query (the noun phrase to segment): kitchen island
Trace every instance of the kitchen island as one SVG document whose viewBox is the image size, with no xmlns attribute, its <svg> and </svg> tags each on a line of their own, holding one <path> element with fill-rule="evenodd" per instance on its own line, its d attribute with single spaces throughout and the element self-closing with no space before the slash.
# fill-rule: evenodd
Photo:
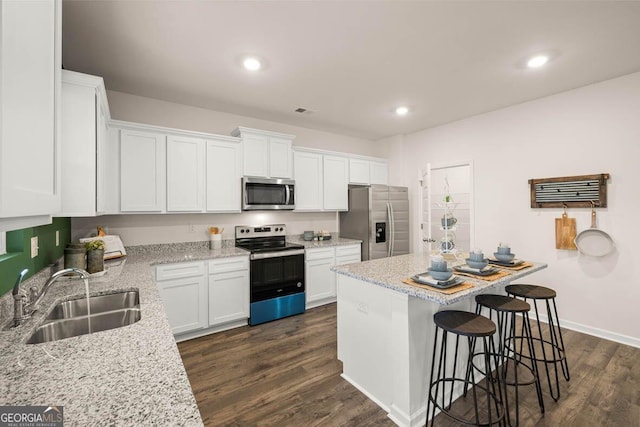
<svg viewBox="0 0 640 427">
<path fill-rule="evenodd" d="M 406 279 L 426 271 L 429 264 L 429 255 L 410 254 L 334 267 L 337 277 L 337 357 L 343 364 L 343 377 L 384 409 L 396 424 L 402 426 L 424 426 L 434 332 L 433 315 L 443 309 L 474 311 L 474 296 L 481 293 L 504 293 L 504 286 L 515 280 L 546 268 L 546 264 L 538 263 L 519 271 L 511 271 L 506 276 L 491 282 L 465 277 L 474 287 L 449 295 L 402 283 Z"/>
<path fill-rule="evenodd" d="M 0 405 L 30 405 L 63 406 L 65 424 L 77 426 L 100 425 L 166 425 L 199 426 L 203 424 L 155 282 L 153 265 L 247 255 L 246 251 L 232 247 L 215 250 L 207 249 L 208 242 L 198 245 L 187 244 L 155 245 L 127 249 L 129 254 L 125 259 L 106 262 L 107 270 L 105 276 L 89 278 L 90 295 L 99 295 L 128 290 L 139 290 L 141 319 L 134 324 L 106 331 L 38 344 L 25 344 L 30 336 L 55 304 L 85 295 L 83 280 L 61 279 L 54 283 L 31 319 L 19 327 L 8 328 L 13 312 L 11 292 L 0 299 Z M 22 284 L 24 290 L 34 285 L 40 287 L 50 274 L 46 269 Z"/>
</svg>

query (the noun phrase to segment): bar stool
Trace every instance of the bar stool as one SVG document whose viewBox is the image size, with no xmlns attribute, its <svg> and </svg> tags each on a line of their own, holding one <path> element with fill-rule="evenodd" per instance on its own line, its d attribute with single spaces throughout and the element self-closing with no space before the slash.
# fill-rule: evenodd
<svg viewBox="0 0 640 427">
<path fill-rule="evenodd" d="M 510 426 L 519 426 L 519 386 L 535 385 L 540 411 L 544 413 L 544 404 L 537 365 L 534 361 L 536 358 L 531 326 L 528 314 L 531 306 L 526 302 L 506 295 L 483 294 L 475 297 L 476 304 L 476 314 L 481 315 L 484 308 L 489 310 L 488 317 L 498 325 L 498 354 L 500 365 L 498 378 L 505 387 L 504 401 L 506 415 Z M 512 386 L 515 392 L 515 424 L 512 425 L 509 404 L 508 390 L 506 386 Z M 521 317 L 522 324 L 521 335 L 517 333 L 516 321 L 519 313 Z M 519 377 L 519 370 L 521 366 L 530 378 Z M 522 353 L 525 342 L 527 353 Z"/>
<path fill-rule="evenodd" d="M 500 387 L 492 377 L 492 373 L 488 375 L 484 386 L 476 382 L 475 368 L 469 374 L 470 379 L 456 376 L 458 368 L 459 345 L 460 337 L 467 337 L 469 354 L 467 358 L 467 366 L 471 365 L 476 340 L 481 340 L 485 367 L 485 371 L 492 372 L 491 366 L 497 366 L 496 352 L 492 336 L 496 331 L 496 324 L 488 318 L 470 312 L 454 310 L 436 312 L 434 316 L 435 331 L 429 389 L 427 402 L 426 425 L 431 417 L 431 426 L 433 426 L 436 408 L 446 415 L 463 424 L 481 426 L 490 426 L 494 424 L 504 425 L 505 419 Z M 465 391 L 470 386 L 473 397 L 473 419 L 464 419 L 461 414 L 456 414 L 452 408 L 454 389 L 459 393 Z M 455 335 L 455 348 L 453 358 L 453 368 L 447 363 L 449 346 L 447 341 L 449 332 Z M 487 404 L 481 408 L 478 398 L 483 394 Z M 442 329 L 441 338 L 437 337 Z"/>
<path fill-rule="evenodd" d="M 542 357 L 533 357 L 533 360 L 544 364 L 547 379 L 551 396 L 556 402 L 560 396 L 558 369 L 559 363 L 564 377 L 569 382 L 570 376 L 566 353 L 555 302 L 556 292 L 549 288 L 543 286 L 527 284 L 514 284 L 505 286 L 505 291 L 510 295 L 524 299 L 525 303 L 530 298 L 533 302 L 536 317 L 537 329 L 538 335 L 533 337 L 534 342 L 539 343 Z M 539 312 L 537 303 L 540 299 L 545 302 L 547 314 L 548 333 L 544 335 L 540 322 Z M 555 388 L 551 378 L 551 374 L 548 366 L 552 364 L 555 380 Z"/>
</svg>

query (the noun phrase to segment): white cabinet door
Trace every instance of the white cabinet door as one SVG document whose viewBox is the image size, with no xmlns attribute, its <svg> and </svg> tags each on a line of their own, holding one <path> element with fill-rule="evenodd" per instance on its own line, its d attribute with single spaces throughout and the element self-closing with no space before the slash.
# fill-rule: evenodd
<svg viewBox="0 0 640 427">
<path fill-rule="evenodd" d="M 63 70 L 62 97 L 61 184 L 62 207 L 57 216 L 94 216 L 105 212 L 106 182 L 105 176 L 108 111 L 102 78 L 94 76 Z"/>
<path fill-rule="evenodd" d="M 0 7 L 0 218 L 32 217 L 33 225 L 50 222 L 50 216 L 60 210 L 60 155 L 59 148 L 61 124 L 60 120 L 61 82 L 61 1 L 2 1 Z M 0 219 L 0 228 L 6 229 L 3 225 L 4 221 Z"/>
<path fill-rule="evenodd" d="M 344 157 L 324 155 L 323 158 L 323 204 L 324 210 L 348 210 L 348 196 L 349 168 L 348 159 Z"/>
<path fill-rule="evenodd" d="M 167 139 L 167 212 L 202 212 L 204 208 L 204 191 L 205 179 L 204 175 L 205 159 L 205 141 L 197 138 L 169 135 Z"/>
<path fill-rule="evenodd" d="M 174 334 L 179 334 L 207 327 L 208 322 L 207 291 L 206 277 L 204 271 L 204 262 L 189 262 L 163 265 L 156 267 L 156 278 L 159 291 L 169 323 Z"/>
<path fill-rule="evenodd" d="M 247 319 L 249 316 L 249 270 L 243 270 L 241 271 L 229 272 L 209 275 L 209 325 L 212 326 L 236 320 Z"/>
<path fill-rule="evenodd" d="M 309 211 L 322 210 L 323 203 L 322 201 L 323 193 L 322 188 L 323 184 L 322 179 L 323 174 L 322 167 L 322 154 L 303 152 L 295 152 L 294 156 L 295 168 L 295 198 L 296 210 L 300 211 L 305 210 Z"/>
<path fill-rule="evenodd" d="M 358 159 L 349 159 L 349 182 L 352 184 L 370 184 L 370 166 L 368 160 Z"/>
<path fill-rule="evenodd" d="M 209 262 L 209 326 L 219 325 L 233 321 L 248 319 L 250 314 L 249 260 L 247 256 L 215 259 Z"/>
<path fill-rule="evenodd" d="M 261 135 L 249 133 L 243 133 L 242 136 L 244 147 L 243 171 L 245 176 L 262 177 L 269 177 L 268 164 L 269 155 L 268 144 L 268 137 L 265 135 Z"/>
<path fill-rule="evenodd" d="M 164 192 L 165 188 L 166 166 L 166 151 L 165 136 L 160 134 L 123 129 L 121 133 L 120 148 L 120 182 L 121 186 L 120 197 L 121 205 L 119 209 L 123 212 L 163 212 L 165 203 Z"/>
<path fill-rule="evenodd" d="M 388 179 L 387 162 L 379 162 L 372 161 L 370 164 L 370 184 L 377 184 L 388 185 Z"/>
<path fill-rule="evenodd" d="M 237 142 L 215 141 L 207 141 L 206 156 L 206 210 L 212 212 L 241 212 L 241 182 L 242 172 L 241 145 Z"/>
<path fill-rule="evenodd" d="M 168 320 L 174 334 L 184 333 L 203 328 L 207 326 L 207 311 L 206 280 L 204 276 L 176 279 L 169 281 L 158 282 L 158 287 Z"/>
<path fill-rule="evenodd" d="M 335 301 L 336 293 L 336 282 L 335 273 L 329 269 L 335 264 L 335 251 L 332 246 L 331 248 L 311 249 L 307 250 L 305 256 L 306 305 L 308 308 Z"/>
<path fill-rule="evenodd" d="M 271 136 L 269 138 L 269 176 L 273 178 L 290 178 L 293 176 L 292 171 L 292 140 Z"/>
</svg>

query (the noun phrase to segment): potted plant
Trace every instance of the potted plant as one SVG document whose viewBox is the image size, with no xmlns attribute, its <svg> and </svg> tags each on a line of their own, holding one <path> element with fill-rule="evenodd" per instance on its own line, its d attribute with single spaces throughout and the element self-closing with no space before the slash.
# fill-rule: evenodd
<svg viewBox="0 0 640 427">
<path fill-rule="evenodd" d="M 104 241 L 96 239 L 85 243 L 85 247 L 87 251 L 87 272 L 93 274 L 104 270 L 104 255 L 105 245 Z"/>
</svg>

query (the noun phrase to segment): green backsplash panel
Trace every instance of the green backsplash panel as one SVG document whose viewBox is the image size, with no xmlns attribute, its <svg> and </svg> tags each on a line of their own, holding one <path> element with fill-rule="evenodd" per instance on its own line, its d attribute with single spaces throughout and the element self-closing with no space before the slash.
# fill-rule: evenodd
<svg viewBox="0 0 640 427">
<path fill-rule="evenodd" d="M 52 224 L 48 225 L 7 232 L 6 234 L 7 254 L 0 256 L 0 296 L 12 289 L 19 272 L 26 268 L 30 269 L 24 280 L 56 262 L 64 253 L 64 249 L 70 241 L 71 231 L 71 222 L 69 218 L 54 218 Z M 35 258 L 30 258 L 30 247 L 31 237 L 38 237 L 39 253 Z M 55 235 L 57 229 L 59 233 L 59 245 L 55 246 Z"/>
</svg>

